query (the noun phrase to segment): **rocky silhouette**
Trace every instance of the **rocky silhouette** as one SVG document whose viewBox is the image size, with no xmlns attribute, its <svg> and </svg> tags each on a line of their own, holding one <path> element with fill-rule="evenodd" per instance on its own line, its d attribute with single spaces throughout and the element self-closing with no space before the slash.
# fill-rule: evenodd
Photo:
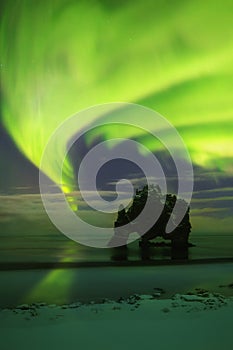
<svg viewBox="0 0 233 350">
<path fill-rule="evenodd" d="M 148 187 L 147 185 L 140 189 L 137 189 L 131 206 L 126 210 L 122 204 L 119 208 L 117 219 L 114 224 L 115 229 L 115 233 L 109 245 L 117 243 L 120 245 L 127 245 L 127 241 L 131 232 L 136 232 L 142 237 L 139 241 L 139 246 L 142 248 L 146 248 L 154 244 L 153 241 L 157 236 L 171 241 L 172 249 L 179 249 L 186 248 L 190 245 L 188 241 L 191 230 L 190 218 L 189 214 L 190 208 L 184 199 L 177 199 L 176 195 L 169 194 L 163 195 L 160 190 L 159 186 L 152 186 Z M 155 221 L 152 227 L 145 233 L 143 231 L 145 220 Z M 148 201 L 150 202 L 149 209 L 147 210 L 142 222 L 140 215 Z M 167 233 L 166 228 L 170 218 L 173 228 L 171 232 Z M 181 217 L 181 213 L 185 213 L 182 219 Z M 128 223 L 127 227 L 124 226 Z"/>
</svg>

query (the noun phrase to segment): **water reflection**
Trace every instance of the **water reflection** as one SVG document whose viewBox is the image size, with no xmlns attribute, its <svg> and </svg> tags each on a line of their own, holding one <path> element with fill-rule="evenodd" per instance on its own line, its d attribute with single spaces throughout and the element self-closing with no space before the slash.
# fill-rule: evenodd
<svg viewBox="0 0 233 350">
<path fill-rule="evenodd" d="M 189 254 L 189 247 L 187 246 L 183 246 L 185 247 L 171 247 L 171 259 L 174 260 L 188 260 Z"/>
<path fill-rule="evenodd" d="M 161 243 L 157 243 L 146 246 L 136 248 L 134 244 L 134 249 L 131 249 L 132 245 L 126 246 L 116 247 L 111 249 L 111 261 L 125 261 L 132 260 L 132 258 L 135 258 L 135 252 L 139 260 L 145 261 L 162 260 L 188 260 L 189 256 L 189 246 L 175 247 L 168 243 L 163 242 Z"/>
<path fill-rule="evenodd" d="M 111 255 L 111 260 L 114 261 L 128 261 L 128 250 L 127 246 L 122 246 L 118 247 L 112 248 Z"/>
</svg>

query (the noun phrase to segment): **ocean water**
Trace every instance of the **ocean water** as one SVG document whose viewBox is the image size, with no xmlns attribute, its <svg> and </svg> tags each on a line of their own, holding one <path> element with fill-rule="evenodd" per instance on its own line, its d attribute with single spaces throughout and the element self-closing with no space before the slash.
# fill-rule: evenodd
<svg viewBox="0 0 233 350">
<path fill-rule="evenodd" d="M 61 233 L 53 231 L 41 232 L 35 232 L 25 233 L 17 232 L 16 234 L 10 233 L 1 233 L 0 238 L 0 263 L 36 263 L 45 262 L 81 263 L 110 262 L 122 260 L 133 262 L 143 260 L 151 260 L 162 261 L 173 260 L 177 258 L 192 260 L 203 259 L 210 259 L 233 258 L 233 235 L 229 234 L 196 234 L 194 233 L 190 235 L 190 241 L 195 246 L 189 247 L 185 256 L 174 256 L 169 246 L 151 247 L 145 252 L 140 249 L 137 241 L 129 244 L 127 249 L 117 248 L 108 249 L 104 248 L 93 248 L 79 244 L 69 239 Z"/>
<path fill-rule="evenodd" d="M 179 258 L 192 260 L 203 259 L 210 259 L 233 258 L 233 232 L 224 230 L 215 231 L 224 224 L 219 219 L 219 225 L 210 225 L 209 228 L 213 227 L 213 232 L 195 232 L 196 226 L 194 219 L 193 229 L 190 235 L 190 240 L 195 246 L 188 249 L 183 256 L 174 256 L 170 246 L 152 247 L 147 252 L 142 252 L 138 245 L 138 240 L 128 245 L 128 249 L 108 249 L 92 248 L 77 243 L 69 239 L 54 226 L 49 219 L 44 209 L 39 195 L 20 195 L 0 196 L 0 264 L 15 263 L 51 263 L 55 262 L 64 263 L 92 263 L 103 262 L 107 263 L 121 260 L 140 263 L 141 260 L 145 260 L 168 261 L 172 259 Z M 107 224 L 111 226 L 114 221 L 114 217 L 110 217 Z M 97 217 L 96 224 L 104 222 L 102 217 Z M 81 233 L 88 236 L 88 232 Z"/>
<path fill-rule="evenodd" d="M 121 297 L 126 298 L 131 295 L 136 294 L 154 294 L 159 287 L 162 291 L 161 298 L 168 298 L 177 293 L 195 292 L 196 288 L 199 288 L 229 296 L 233 295 L 232 283 L 233 269 L 233 263 L 214 263 L 212 264 L 207 264 L 151 266 L 94 267 L 89 268 L 83 267 L 74 268 L 32 269 L 0 271 L 0 279 L 1 283 L 0 296 L 0 308 L 11 307 L 24 303 L 43 302 L 50 304 L 66 304 L 79 301 L 85 302 L 96 301 L 101 301 L 105 298 L 116 300 Z"/>
<path fill-rule="evenodd" d="M 11 215 L 1 220 L 0 243 L 0 307 L 11 307 L 22 303 L 43 302 L 59 304 L 69 303 L 79 300 L 83 301 L 100 300 L 104 298 L 116 299 L 122 296 L 126 297 L 135 293 L 153 293 L 155 287 L 165 289 L 164 297 L 168 297 L 176 293 L 181 293 L 198 288 L 203 288 L 228 295 L 232 293 L 232 288 L 226 287 L 232 284 L 233 268 L 233 262 L 205 264 L 199 264 L 200 260 L 209 262 L 209 259 L 233 259 L 233 235 L 229 234 L 191 233 L 190 240 L 195 246 L 188 248 L 187 261 L 196 262 L 195 264 L 176 264 L 176 258 L 180 259 L 180 256 L 174 257 L 170 246 L 151 247 L 146 253 L 141 251 L 136 241 L 129 245 L 127 249 L 103 249 L 91 248 L 72 241 L 56 230 L 48 219 L 37 220 L 32 216 L 24 219 L 19 215 Z M 164 266 L 146 266 L 148 262 L 157 265 L 166 265 Z M 167 265 L 172 261 L 172 266 Z"/>
</svg>

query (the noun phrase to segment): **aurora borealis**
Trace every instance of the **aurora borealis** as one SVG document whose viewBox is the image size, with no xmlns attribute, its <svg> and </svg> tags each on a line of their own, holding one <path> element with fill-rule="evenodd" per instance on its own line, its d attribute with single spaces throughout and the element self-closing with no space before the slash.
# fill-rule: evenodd
<svg viewBox="0 0 233 350">
<path fill-rule="evenodd" d="M 21 1 L 4 1 L 2 6 L 1 31 L 2 124 L 20 152 L 39 168 L 44 148 L 55 129 L 71 115 L 96 104 L 115 102 L 132 102 L 154 109 L 167 118 L 177 129 L 187 146 L 194 165 L 199 171 L 196 177 L 197 182 L 202 175 L 202 182 L 212 181 L 221 189 L 223 176 L 230 178 L 233 172 L 232 161 L 233 156 L 232 141 L 233 119 L 232 92 L 233 55 L 232 0 L 184 1 L 147 0 L 123 1 L 100 0 L 82 1 L 61 0 L 49 1 L 40 0 L 36 2 L 29 0 Z M 63 170 L 63 190 L 69 192 L 74 186 L 74 170 L 72 164 L 67 157 Z M 156 152 L 156 145 L 135 130 L 129 127 L 120 132 L 122 137 L 129 137 L 133 136 Z M 49 164 L 44 171 L 55 183 L 60 184 L 60 180 L 56 170 L 56 164 Z M 112 137 L 118 137 L 119 130 L 115 128 L 102 128 L 102 138 L 106 140 Z M 88 120 L 80 120 L 78 127 L 80 131 L 94 121 L 94 117 Z M 153 129 L 154 125 L 148 125 L 145 120 L 145 127 Z M 210 190 L 203 185 L 202 191 Z M 227 188 L 232 188 L 228 179 Z"/>
<path fill-rule="evenodd" d="M 49 137 L 56 127 L 69 116 L 95 104 L 118 101 L 139 103 L 159 111 L 177 128 L 188 147 L 194 163 L 206 167 L 210 167 L 232 172 L 232 150 L 231 146 L 232 126 L 232 34 L 230 25 L 232 5 L 232 1 L 177 1 L 173 2 L 165 1 L 129 1 L 117 3 L 113 1 L 61 1 L 39 1 L 35 4 L 31 1 L 6 2 L 3 8 L 1 32 L 2 38 L 2 47 L 1 72 L 3 88 L 3 123 L 19 149 L 37 166 Z M 72 182 L 72 168 L 67 164 L 67 181 Z M 57 183 L 56 175 L 51 169 L 46 169 L 47 174 Z M 87 121 L 80 120 L 80 130 Z"/>
</svg>

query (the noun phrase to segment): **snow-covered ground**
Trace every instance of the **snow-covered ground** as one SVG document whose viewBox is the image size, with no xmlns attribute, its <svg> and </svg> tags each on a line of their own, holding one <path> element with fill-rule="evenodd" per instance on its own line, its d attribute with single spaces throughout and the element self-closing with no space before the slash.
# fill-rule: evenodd
<svg viewBox="0 0 233 350">
<path fill-rule="evenodd" d="M 127 298 L 120 298 L 117 302 L 105 299 L 100 303 L 93 303 L 84 304 L 79 302 L 68 305 L 48 305 L 40 303 L 30 305 L 24 304 L 12 309 L 3 309 L 0 313 L 0 350 L 24 349 L 44 350 L 49 349 L 94 349 L 98 350 L 141 349 L 162 349 L 217 350 L 233 349 L 232 323 L 233 319 L 233 297 L 228 298 L 216 293 L 211 293 L 197 288 L 194 294 L 177 294 L 169 299 L 161 299 L 163 291 L 158 288 L 151 295 L 133 295 Z"/>
<path fill-rule="evenodd" d="M 14 271 L 0 271 L 0 277 L 1 283 L 0 294 L 1 309 L 0 314 L 0 350 L 31 349 L 37 350 L 64 349 L 104 350 L 135 349 L 160 349 L 218 350 L 233 349 L 232 323 L 233 319 L 233 263 L 224 263 L 222 264 L 208 264 L 165 266 L 117 267 Z"/>
</svg>

